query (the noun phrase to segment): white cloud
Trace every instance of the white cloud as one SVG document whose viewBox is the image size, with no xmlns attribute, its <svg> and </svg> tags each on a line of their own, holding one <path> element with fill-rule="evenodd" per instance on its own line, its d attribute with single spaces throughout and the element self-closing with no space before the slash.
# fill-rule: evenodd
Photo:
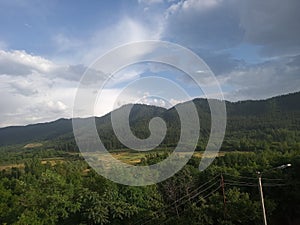
<svg viewBox="0 0 300 225">
<path fill-rule="evenodd" d="M 39 56 L 36 56 L 28 54 L 24 51 L 14 50 L 16 51 L 8 51 L 0 50 L 0 75 L 2 74 L 13 75 L 28 75 L 34 72 L 47 73 L 53 70 L 58 67 L 55 64 L 48 60 Z"/>
<path fill-rule="evenodd" d="M 0 126 L 24 124 L 53 120 L 64 116 L 69 117 L 71 116 L 70 107 L 72 103 L 77 83 L 76 83 L 69 79 L 67 72 L 71 73 L 68 65 L 64 66 L 58 65 L 49 60 L 39 56 L 34 56 L 29 54 L 24 51 L 6 51 L 0 50 L 0 93 L 1 97 L 0 106 Z"/>
<path fill-rule="evenodd" d="M 266 98 L 277 95 L 300 91 L 300 66 L 298 63 L 294 64 L 295 60 L 297 60 L 297 57 L 291 57 L 281 60 L 275 60 L 260 64 L 247 67 L 243 69 L 233 71 L 225 76 L 220 77 L 223 86 L 231 86 L 231 90 L 225 95 L 227 99 L 235 100 L 258 99 Z"/>
<path fill-rule="evenodd" d="M 60 101 L 53 101 L 51 100 L 46 103 L 47 109 L 51 111 L 51 112 L 58 113 L 64 112 L 68 107 L 62 102 Z"/>
<path fill-rule="evenodd" d="M 90 35 L 81 40 L 69 37 L 62 33 L 55 34 L 52 38 L 53 42 L 56 47 L 57 51 L 61 56 L 57 59 L 61 61 L 61 57 L 64 56 L 64 60 L 69 57 L 68 63 L 89 65 L 101 56 L 112 49 L 125 44 L 132 42 L 147 40 L 156 40 L 160 39 L 162 25 L 156 22 L 151 25 L 148 23 L 143 22 L 143 20 L 138 21 L 127 16 L 124 16 L 117 22 L 101 29 L 95 31 Z M 153 16 L 151 19 L 157 21 Z"/>
<path fill-rule="evenodd" d="M 183 1 L 180 1 L 176 3 L 173 3 L 168 9 L 166 13 L 167 16 L 177 13 L 189 13 L 195 11 L 201 12 L 204 11 L 212 9 L 216 7 L 224 1 L 222 0 L 187 0 Z"/>
<path fill-rule="evenodd" d="M 173 99 L 170 99 L 170 103 L 173 107 L 174 106 L 176 105 L 184 102 L 190 100 L 190 99 L 179 100 L 175 99 L 171 98 Z"/>
<path fill-rule="evenodd" d="M 290 57 L 282 58 L 283 55 L 287 56 L 298 55 L 300 50 L 299 1 L 295 0 L 279 1 L 281 0 L 267 1 L 253 0 L 249 1 L 227 0 L 186 0 L 174 1 L 152 0 L 139 0 L 140 8 L 145 7 L 149 8 L 139 16 L 135 15 L 120 18 L 117 22 L 98 29 L 79 39 L 67 35 L 59 30 L 52 38 L 56 54 L 55 61 L 23 51 L 14 50 L 8 51 L 6 43 L 0 41 L 0 126 L 15 124 L 24 124 L 51 120 L 62 117 L 72 117 L 72 105 L 78 82 L 90 63 L 111 49 L 130 42 L 154 39 L 161 39 L 170 40 L 189 47 L 203 57 L 217 74 L 226 92 L 227 98 L 234 100 L 246 99 L 250 98 L 257 99 L 299 90 L 300 57 Z M 113 109 L 115 100 L 120 92 L 118 85 L 140 77 L 145 70 L 132 69 L 115 76 L 103 92 L 104 97 L 96 111 L 98 115 L 102 115 Z M 234 58 L 224 50 L 241 43 L 248 43 L 259 46 L 263 49 L 263 53 L 268 56 L 277 56 L 276 60 L 254 65 L 249 65 L 245 62 Z M 157 98 L 151 98 L 145 94 L 141 101 L 148 104 L 166 105 L 167 103 Z M 97 75 L 90 82 L 97 86 L 97 82 L 108 77 L 102 72 L 96 69 L 89 72 Z M 134 94 L 122 97 L 123 102 L 117 102 L 118 105 L 135 101 Z M 173 95 L 169 103 L 173 105 L 183 101 Z M 151 72 L 160 72 L 165 69 L 157 65 L 152 67 Z M 210 85 L 212 81 L 203 76 L 203 85 Z"/>
<path fill-rule="evenodd" d="M 155 27 L 150 27 L 146 24 L 142 24 L 141 22 L 132 19 L 128 17 L 123 18 L 115 25 L 99 31 L 94 34 L 92 38 L 89 42 L 89 48 L 83 58 L 83 62 L 88 63 L 96 59 L 101 56 L 108 51 L 121 45 L 127 44 L 132 42 L 148 40 L 156 40 L 160 39 L 159 25 Z"/>
<path fill-rule="evenodd" d="M 57 79 L 50 79 L 38 73 L 34 73 L 24 76 L 0 75 L 0 93 L 1 97 L 0 104 L 0 126 L 15 125 L 20 125 L 48 121 L 63 117 L 71 117 L 71 112 L 70 107 L 72 106 L 74 91 L 76 88 L 76 84 L 67 80 Z"/>
<path fill-rule="evenodd" d="M 171 103 L 169 102 L 164 99 L 158 98 L 159 97 L 144 96 L 146 97 L 142 98 L 136 102 L 135 103 L 145 104 L 148 105 L 152 105 L 165 108 L 169 108 L 173 106 L 173 105 L 169 104 Z"/>
<path fill-rule="evenodd" d="M 22 76 L 37 75 L 41 77 L 45 77 L 50 80 L 52 79 L 59 78 L 72 81 L 79 81 L 82 76 L 87 69 L 86 65 L 80 64 L 73 65 L 71 64 L 57 64 L 52 61 L 40 56 L 36 56 L 26 53 L 28 52 L 15 50 L 16 51 L 8 51 L 0 50 L 0 75 L 17 76 Z M 99 77 L 104 76 L 101 71 L 91 70 L 95 75 L 95 77 Z"/>
<path fill-rule="evenodd" d="M 15 125 L 19 125 L 49 121 L 63 117 L 72 118 L 72 110 L 74 98 L 76 93 L 79 79 L 86 69 L 85 65 L 59 65 L 49 60 L 39 56 L 34 56 L 29 54 L 24 51 L 9 51 L 11 52 L 2 51 L 0 61 L 5 67 L 0 67 L 0 94 L 2 97 L 0 101 L 0 126 Z M 96 115 L 104 115 L 113 109 L 116 98 L 121 90 L 117 88 L 113 89 L 106 86 L 102 93 L 104 96 L 99 107 L 95 111 Z M 141 68 L 137 69 L 128 69 L 116 75 L 117 77 L 112 81 L 112 85 L 117 85 L 120 83 L 129 81 L 133 79 L 137 79 L 144 70 Z M 90 82 L 98 88 L 97 82 L 102 76 L 101 72 L 91 69 L 89 72 L 96 78 Z M 123 97 L 128 103 L 132 101 L 132 96 Z M 81 116 L 90 116 L 83 111 Z"/>
<path fill-rule="evenodd" d="M 25 80 L 22 82 L 18 82 L 12 81 L 11 80 L 10 85 L 12 89 L 16 94 L 20 94 L 26 96 L 31 96 L 37 94 L 38 94 L 38 92 L 33 86 L 33 82 L 32 82 Z"/>
<path fill-rule="evenodd" d="M 145 70 L 140 70 L 128 69 L 126 70 L 122 70 L 113 75 L 109 81 L 108 86 L 112 86 L 125 82 L 131 81 L 139 78 L 141 73 L 145 72 L 143 71 Z"/>
</svg>

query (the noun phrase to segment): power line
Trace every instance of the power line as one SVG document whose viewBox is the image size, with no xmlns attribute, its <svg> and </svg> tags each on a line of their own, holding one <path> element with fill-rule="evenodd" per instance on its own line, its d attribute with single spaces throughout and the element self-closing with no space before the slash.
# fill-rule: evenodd
<svg viewBox="0 0 300 225">
<path fill-rule="evenodd" d="M 164 207 L 164 208 L 159 211 L 165 210 L 173 206 L 173 205 L 187 197 L 188 197 L 193 193 L 197 191 L 202 188 L 216 179 L 219 175 L 217 175 L 210 180 L 201 185 L 186 195 L 185 195 L 178 199 L 176 201 L 169 205 Z M 143 220 L 143 219 L 140 220 L 135 223 L 136 224 L 137 224 Z"/>
<path fill-rule="evenodd" d="M 214 183 L 207 187 L 202 190 L 200 189 L 211 183 L 218 177 L 219 177 L 219 174 L 217 175 L 209 181 L 205 183 L 198 187 L 188 194 L 182 197 L 175 201 L 171 204 L 167 206 L 160 210 L 161 213 L 164 209 L 164 211 L 170 208 L 177 203 L 178 203 L 187 197 L 189 197 L 190 198 L 186 200 L 177 205 L 177 207 L 178 207 L 186 203 L 192 199 L 193 199 L 202 193 L 208 190 L 212 187 L 218 183 L 220 182 L 218 181 L 214 182 Z M 144 225 L 148 223 L 154 219 L 156 218 L 152 218 L 141 224 Z M 136 224 L 137 224 L 143 220 L 140 220 L 135 223 Z M 194 192 L 198 192 L 192 196 L 191 195 L 192 193 L 196 193 Z"/>
<path fill-rule="evenodd" d="M 201 200 L 202 202 L 202 200 L 207 198 L 213 194 L 221 188 L 221 185 L 218 186 L 218 187 L 206 195 L 204 196 L 200 199 L 193 203 L 195 204 L 199 203 Z M 166 224 L 164 223 L 168 222 L 168 220 L 172 219 L 170 218 L 164 222 L 160 223 L 162 224 Z"/>
<path fill-rule="evenodd" d="M 236 178 L 246 179 L 257 180 L 257 177 L 251 177 L 236 175 L 231 174 L 227 173 L 222 173 L 225 175 Z M 267 178 L 263 177 L 264 180 L 276 181 L 283 180 L 285 179 L 275 178 Z"/>
<path fill-rule="evenodd" d="M 221 186 L 220 184 L 218 187 L 208 194 L 203 197 L 201 198 L 203 199 L 200 199 L 194 203 L 196 204 L 201 201 L 201 200 L 206 198 L 213 194 L 222 187 Z"/>
<path fill-rule="evenodd" d="M 198 200 L 193 202 L 193 204 L 196 204 L 203 199 L 207 198 L 218 190 L 223 186 L 227 185 L 231 186 L 252 187 L 257 187 L 258 185 L 257 183 L 247 182 L 239 180 L 235 180 L 231 179 L 231 180 L 224 179 L 223 174 L 232 178 L 241 179 L 255 180 L 258 178 L 244 176 L 234 175 L 226 173 L 222 173 L 217 175 L 210 180 L 204 183 L 189 193 L 183 196 L 175 201 L 171 204 L 167 206 L 163 207 L 163 209 L 159 210 L 159 214 L 160 213 L 167 210 L 176 204 L 177 204 L 176 207 L 180 207 L 201 194 L 207 191 L 216 185 L 219 181 L 214 182 L 220 175 L 221 177 L 221 182 L 219 186 L 215 189 L 209 193 Z M 290 184 L 274 183 L 264 183 L 264 186 L 269 187 L 276 187 L 287 186 Z M 266 180 L 270 182 L 275 181 L 281 181 L 285 179 L 267 178 L 262 178 Z M 153 220 L 158 218 L 157 217 L 155 218 L 151 218 L 140 225 L 144 225 L 147 224 Z M 170 218 L 161 224 L 164 224 L 170 220 L 172 218 Z M 223 192 L 224 201 L 224 205 L 225 203 L 225 192 Z M 142 221 L 144 220 L 142 219 L 138 221 L 134 224 L 137 224 Z M 188 199 L 184 199 L 188 197 Z"/>
<path fill-rule="evenodd" d="M 174 202 L 168 206 L 163 209 L 166 210 L 170 208 L 174 205 L 182 200 L 186 197 L 188 196 L 190 198 L 186 200 L 177 205 L 177 207 L 181 206 L 181 205 L 185 204 L 192 199 L 193 199 L 202 193 L 208 190 L 219 182 L 220 181 L 216 181 L 216 182 L 202 190 L 198 192 L 192 196 L 190 196 L 191 193 L 188 195 L 186 195 L 179 199 Z M 154 219 L 152 217 L 151 219 L 147 221 L 144 223 L 141 224 L 144 225 L 148 223 L 152 220 Z M 209 182 L 204 183 L 206 184 L 201 185 L 201 187 L 205 187 L 203 186 L 207 184 L 214 180 L 212 180 Z M 198 191 L 200 187 L 199 187 L 193 191 L 194 193 L 198 188 Z M 161 209 L 160 211 L 162 211 Z"/>
<path fill-rule="evenodd" d="M 216 176 L 207 182 L 201 185 L 192 191 L 188 194 L 180 198 L 170 205 L 171 206 L 185 198 L 190 196 L 192 193 L 196 192 L 205 186 L 213 181 L 220 176 L 218 175 L 216 175 Z"/>
<path fill-rule="evenodd" d="M 203 190 L 200 191 L 194 195 L 188 200 L 187 200 L 184 202 L 183 202 L 177 206 L 180 206 L 186 203 L 191 199 L 194 199 L 195 198 L 204 192 L 208 190 L 220 182 L 218 181 L 214 183 L 208 187 Z"/>
<path fill-rule="evenodd" d="M 258 185 L 259 184 L 251 183 L 245 183 L 237 182 L 227 181 L 226 180 L 225 185 L 233 186 L 237 186 L 252 187 L 257 187 Z M 289 184 L 280 184 L 268 183 L 264 183 L 264 186 L 270 187 L 274 187 L 289 186 Z"/>
</svg>

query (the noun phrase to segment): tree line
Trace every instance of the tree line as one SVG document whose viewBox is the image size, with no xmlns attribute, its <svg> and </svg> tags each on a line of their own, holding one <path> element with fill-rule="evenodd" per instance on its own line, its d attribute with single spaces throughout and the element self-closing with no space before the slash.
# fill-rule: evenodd
<svg viewBox="0 0 300 225">
<path fill-rule="evenodd" d="M 256 171 L 268 171 L 263 176 L 263 181 L 267 214 L 270 224 L 291 224 L 299 218 L 300 203 L 300 195 L 299 191 L 300 179 L 299 171 L 300 167 L 300 148 L 283 152 L 268 150 L 255 153 L 248 153 L 232 152 L 218 158 L 203 172 L 198 171 L 199 159 L 193 157 L 185 167 L 174 176 L 158 184 L 142 187 L 132 187 L 114 183 L 99 175 L 80 158 L 67 160 L 54 165 L 50 163 L 42 164 L 39 158 L 27 159 L 23 168 L 15 168 L 2 170 L 0 177 L 0 224 L 48 224 L 79 224 L 83 225 L 102 224 L 204 224 L 219 224 L 234 225 L 243 224 L 248 225 L 262 224 L 262 214 L 257 182 Z M 166 156 L 157 154 L 148 154 L 139 165 L 153 164 L 161 160 Z M 283 163 L 292 163 L 292 167 L 285 170 L 268 170 Z"/>
</svg>

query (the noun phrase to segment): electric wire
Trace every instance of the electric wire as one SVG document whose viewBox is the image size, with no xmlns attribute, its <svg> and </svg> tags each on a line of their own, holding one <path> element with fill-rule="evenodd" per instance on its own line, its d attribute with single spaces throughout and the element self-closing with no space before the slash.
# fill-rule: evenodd
<svg viewBox="0 0 300 225">
<path fill-rule="evenodd" d="M 204 196 L 200 199 L 193 203 L 196 204 L 202 200 L 207 198 L 213 194 L 221 188 L 221 185 L 218 186 L 218 187 L 206 195 Z M 164 224 L 170 220 L 172 218 L 170 218 L 164 222 L 163 222 L 160 224 Z"/>
<path fill-rule="evenodd" d="M 207 187 L 202 190 L 199 190 L 202 188 L 214 181 L 216 178 L 220 176 L 219 174 L 217 175 L 209 181 L 205 183 L 198 187 L 188 194 L 182 197 L 175 201 L 171 204 L 165 207 L 161 210 L 160 211 L 161 213 L 164 209 L 164 211 L 170 208 L 174 205 L 182 200 L 187 197 L 190 197 L 182 203 L 175 205 L 178 207 L 186 203 L 192 199 L 196 197 L 202 193 L 208 190 L 212 187 L 218 183 L 220 182 L 218 181 L 214 182 L 214 183 Z M 152 218 L 149 220 L 145 221 L 145 222 L 141 224 L 144 225 L 148 223 L 154 219 L 156 218 Z M 195 192 L 198 191 L 197 193 L 192 196 L 190 195 Z M 135 224 L 139 224 L 137 223 L 141 221 L 142 220 L 140 220 L 135 223 Z"/>
<path fill-rule="evenodd" d="M 236 178 L 246 179 L 257 180 L 257 177 L 251 177 L 236 175 L 231 174 L 227 173 L 223 173 L 223 175 L 225 175 Z M 263 177 L 264 180 L 277 181 L 283 180 L 285 179 L 277 178 L 269 178 Z"/>
<path fill-rule="evenodd" d="M 207 191 L 220 182 L 218 181 L 211 183 L 216 180 L 216 178 L 220 176 L 220 174 L 218 174 L 210 180 L 201 185 L 186 195 L 183 196 L 175 201 L 171 204 L 167 206 L 166 206 L 162 209 L 158 211 L 161 212 L 165 211 L 173 206 L 177 203 L 176 207 L 179 207 L 185 204 L 191 200 L 195 198 L 206 191 Z M 258 183 L 247 182 L 239 180 L 240 181 L 229 179 L 229 180 L 224 178 L 224 185 L 232 186 L 251 187 L 258 187 Z M 232 178 L 240 179 L 257 180 L 257 177 L 251 177 L 235 175 L 230 174 L 226 173 L 221 173 L 224 175 L 229 176 Z M 274 183 L 264 183 L 263 185 L 266 187 L 276 187 L 287 186 L 290 184 Z M 200 199 L 192 203 L 196 204 L 203 199 L 207 198 L 221 188 L 221 184 L 218 187 Z M 281 181 L 285 179 L 267 178 L 264 177 L 263 179 L 269 181 L 269 182 L 276 181 Z M 144 225 L 147 224 L 157 218 L 150 218 L 152 219 L 147 220 L 143 223 L 140 225 Z M 164 224 L 170 220 L 172 218 L 170 218 L 165 221 L 161 223 Z M 143 220 L 139 220 L 139 221 L 134 224 L 137 224 Z M 184 199 L 188 197 L 188 199 L 184 200 Z"/>
</svg>

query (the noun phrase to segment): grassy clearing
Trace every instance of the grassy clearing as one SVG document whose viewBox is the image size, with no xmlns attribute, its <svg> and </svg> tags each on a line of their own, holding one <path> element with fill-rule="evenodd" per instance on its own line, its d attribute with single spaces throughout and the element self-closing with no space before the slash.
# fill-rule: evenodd
<svg viewBox="0 0 300 225">
<path fill-rule="evenodd" d="M 148 152 L 137 152 L 129 151 L 123 150 L 125 151 L 112 152 L 110 153 L 112 157 L 123 162 L 131 165 L 135 165 L 141 162 L 142 159 L 146 157 L 146 155 L 150 153 Z M 104 163 L 109 161 L 109 156 L 105 153 L 90 152 L 88 153 L 81 154 L 85 157 L 95 161 L 101 160 Z M 197 158 L 201 158 L 203 156 L 203 152 L 194 152 L 193 156 Z M 159 151 L 155 151 L 152 153 L 162 154 L 166 152 L 166 150 L 163 150 Z M 217 157 L 224 156 L 225 152 L 219 152 Z M 208 153 L 207 157 L 213 157 L 214 155 L 213 154 L 209 155 Z M 184 153 L 178 153 L 183 155 L 186 153 L 182 152 Z"/>
<path fill-rule="evenodd" d="M 19 163 L 21 164 L 12 164 L 4 165 L 0 165 L 0 171 L 9 169 L 14 168 L 20 168 L 20 169 L 24 168 L 24 163 Z"/>
<path fill-rule="evenodd" d="M 142 159 L 146 157 L 146 155 L 150 153 L 151 152 L 142 152 L 123 150 L 124 151 L 119 151 L 111 152 L 110 155 L 114 158 L 123 162 L 127 164 L 134 165 L 140 163 Z M 106 166 L 110 166 L 109 159 L 110 156 L 104 153 L 92 152 L 88 152 L 90 153 L 83 153 L 82 155 L 86 157 L 95 161 L 99 161 L 101 158 L 101 160 Z M 41 164 L 43 164 L 50 163 L 52 167 L 53 166 L 59 163 L 62 163 L 66 161 L 66 158 L 62 157 L 54 157 L 50 158 L 42 158 L 41 160 Z M 14 164 L 10 164 L 0 165 L 0 171 L 10 169 L 14 167 L 17 168 L 23 169 L 24 167 L 24 163 L 12 163 Z M 197 158 L 201 158 L 203 156 L 203 152 L 194 152 L 193 156 Z M 151 153 L 153 153 L 162 154 L 167 152 L 165 149 L 163 150 L 156 150 Z M 231 152 L 218 152 L 218 157 L 224 156 L 226 154 Z M 248 152 L 236 152 L 234 153 L 245 154 L 250 153 Z M 213 157 L 213 153 L 212 156 L 208 155 L 208 157 Z M 182 153 L 183 155 L 186 153 Z"/>
<path fill-rule="evenodd" d="M 57 165 L 56 164 L 65 162 L 66 159 L 62 157 L 53 157 L 55 158 L 51 158 L 41 159 L 41 164 L 47 164 L 48 162 L 52 165 L 51 166 Z M 25 165 L 24 163 L 13 163 L 15 164 L 0 165 L 0 171 L 3 170 L 11 169 L 12 168 L 17 168 L 22 169 L 26 166 Z"/>
<path fill-rule="evenodd" d="M 62 157 L 54 157 L 56 158 L 52 158 L 42 159 L 41 162 L 43 164 L 47 164 L 48 162 L 52 165 L 51 166 L 57 165 L 55 164 L 61 163 L 66 161 L 66 159 Z"/>
<path fill-rule="evenodd" d="M 30 143 L 26 145 L 22 148 L 28 149 L 29 148 L 36 148 L 41 147 L 44 145 L 41 143 Z"/>
</svg>

